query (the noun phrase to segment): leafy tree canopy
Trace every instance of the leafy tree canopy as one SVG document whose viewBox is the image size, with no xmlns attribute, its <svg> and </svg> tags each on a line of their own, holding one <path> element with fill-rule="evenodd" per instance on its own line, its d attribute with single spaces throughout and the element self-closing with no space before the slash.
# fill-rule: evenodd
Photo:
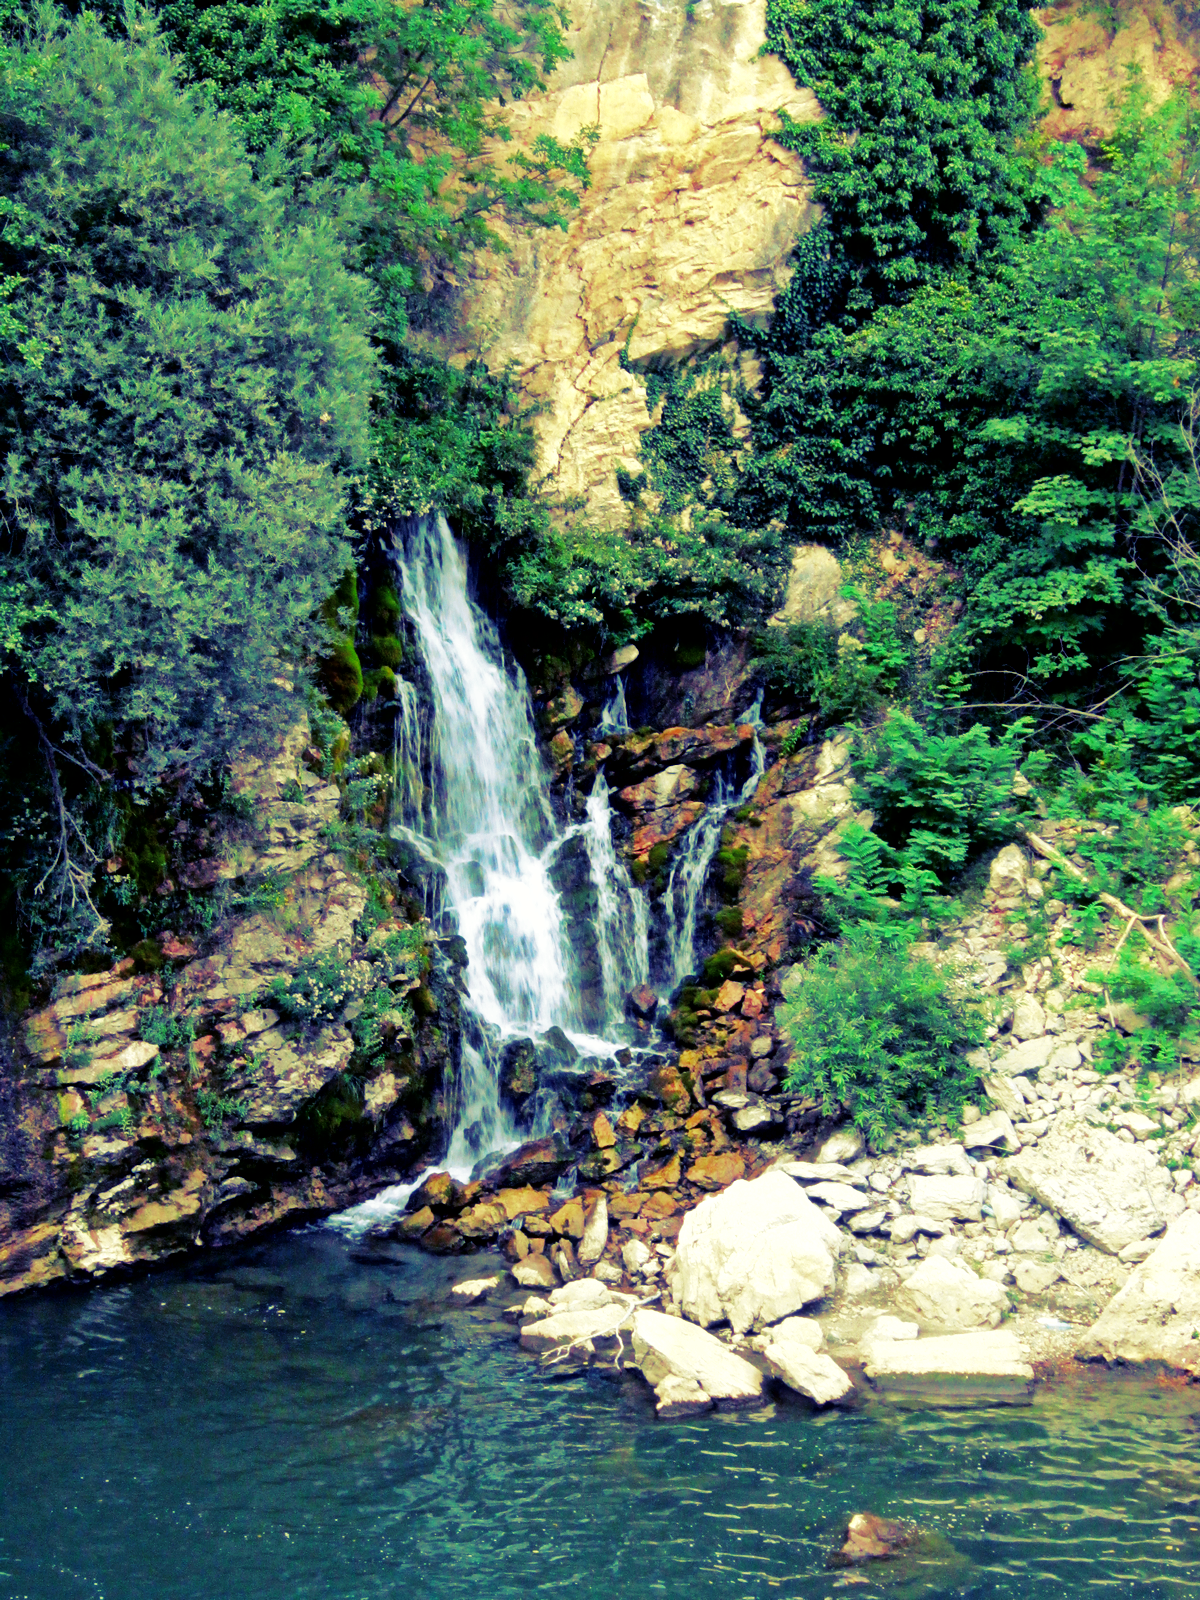
<svg viewBox="0 0 1200 1600">
<path fill-rule="evenodd" d="M 26 798 L 6 797 L 9 815 L 29 809 L 30 749 L 37 749 L 43 810 L 26 820 L 25 876 L 67 900 L 87 888 L 73 867 L 92 850 L 78 807 L 121 784 L 141 792 L 224 759 L 275 718 L 280 682 L 322 638 L 317 611 L 349 560 L 345 518 L 351 480 L 366 464 L 375 363 L 368 338 L 371 292 L 350 254 L 363 209 L 356 192 L 320 181 L 297 187 L 276 157 L 255 175 L 233 121 L 179 86 L 161 40 L 144 24 L 126 44 L 113 40 L 90 15 L 69 23 L 49 9 L 5 63 L 0 171 L 0 265 L 21 339 L 7 348 L 0 445 L 0 640 L 4 644 L 6 771 Z"/>
</svg>

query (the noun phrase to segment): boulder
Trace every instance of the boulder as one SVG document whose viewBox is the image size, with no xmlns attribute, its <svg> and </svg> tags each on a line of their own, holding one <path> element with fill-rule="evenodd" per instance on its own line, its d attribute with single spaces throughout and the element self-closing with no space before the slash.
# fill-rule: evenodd
<svg viewBox="0 0 1200 1600">
<path fill-rule="evenodd" d="M 711 1334 L 681 1318 L 641 1308 L 633 1313 L 632 1328 L 634 1360 L 651 1387 L 656 1389 L 668 1376 L 692 1380 L 715 1402 L 735 1406 L 754 1403 L 761 1397 L 763 1381 L 758 1369 L 729 1349 Z"/>
<path fill-rule="evenodd" d="M 513 1265 L 511 1269 L 512 1275 L 518 1285 L 528 1288 L 552 1288 L 557 1282 L 557 1277 L 550 1262 L 544 1255 L 531 1253 Z"/>
<path fill-rule="evenodd" d="M 862 1132 L 857 1127 L 849 1126 L 839 1130 L 826 1139 L 817 1152 L 815 1158 L 818 1163 L 846 1163 L 857 1159 L 863 1152 L 865 1146 Z"/>
<path fill-rule="evenodd" d="M 824 1181 L 809 1185 L 805 1192 L 810 1199 L 816 1200 L 840 1213 L 855 1212 L 868 1209 L 873 1203 L 874 1198 L 844 1183 Z"/>
<path fill-rule="evenodd" d="M 577 1250 L 578 1259 L 581 1264 L 592 1265 L 601 1258 L 607 1243 L 609 1230 L 607 1200 L 602 1194 L 587 1214 L 582 1237 Z"/>
<path fill-rule="evenodd" d="M 561 1352 L 565 1355 L 577 1351 L 583 1359 L 594 1353 L 594 1340 L 614 1338 L 618 1330 L 629 1317 L 628 1304 L 622 1302 L 555 1312 L 521 1326 L 520 1347 L 542 1354 Z"/>
<path fill-rule="evenodd" d="M 919 1215 L 942 1221 L 979 1221 L 982 1217 L 981 1209 L 986 1191 L 984 1180 L 972 1176 L 953 1175 L 931 1177 L 915 1176 L 910 1179 L 910 1203 Z"/>
<path fill-rule="evenodd" d="M 714 1402 L 697 1381 L 690 1378 L 668 1375 L 654 1387 L 656 1402 L 656 1413 L 661 1420 L 672 1420 L 704 1413 L 713 1409 Z"/>
<path fill-rule="evenodd" d="M 667 1275 L 672 1295 L 686 1317 L 705 1326 L 726 1319 L 737 1333 L 764 1327 L 822 1297 L 832 1286 L 840 1240 L 838 1230 L 790 1177 L 773 1169 L 752 1181 L 738 1180 L 720 1194 L 707 1197 L 686 1216 Z"/>
<path fill-rule="evenodd" d="M 1010 844 L 1003 847 L 994 858 L 989 869 L 989 888 L 994 894 L 1005 897 L 1019 896 L 1024 893 L 1025 883 L 1029 873 L 1028 860 L 1024 851 L 1017 844 Z"/>
<path fill-rule="evenodd" d="M 1165 1203 L 1173 1188 L 1170 1172 L 1158 1164 L 1155 1154 L 1143 1145 L 1125 1143 L 1103 1128 L 1094 1128 L 1077 1118 L 1060 1116 L 1051 1134 L 1034 1149 L 1027 1149 L 1004 1163 L 1011 1182 L 1053 1212 L 1085 1240 L 1110 1254 L 1162 1230 L 1168 1219 Z"/>
<path fill-rule="evenodd" d="M 947 1225 L 940 1220 L 917 1214 L 904 1216 L 893 1219 L 890 1225 L 885 1224 L 885 1229 L 894 1244 L 907 1244 L 920 1232 L 932 1237 L 940 1237 L 948 1233 Z"/>
<path fill-rule="evenodd" d="M 604 1306 L 612 1303 L 613 1299 L 606 1285 L 594 1278 L 582 1278 L 563 1285 L 553 1290 L 549 1297 L 549 1303 L 557 1310 L 580 1310 Z"/>
<path fill-rule="evenodd" d="M 798 1343 L 812 1351 L 819 1350 L 824 1340 L 823 1328 L 816 1319 L 795 1316 L 787 1318 L 769 1328 L 751 1340 L 751 1348 L 761 1352 L 771 1342 Z"/>
<path fill-rule="evenodd" d="M 902 1341 L 872 1340 L 866 1350 L 864 1370 L 869 1382 L 886 1395 L 927 1401 L 942 1405 L 971 1404 L 1024 1404 L 1031 1399 L 1035 1375 L 1017 1338 L 1008 1329 Z"/>
<path fill-rule="evenodd" d="M 1014 1130 L 1009 1113 L 1002 1109 L 998 1109 L 989 1115 L 981 1118 L 964 1130 L 963 1143 L 966 1149 L 999 1148 L 1008 1153 L 1018 1153 L 1022 1147 L 1021 1141 Z"/>
<path fill-rule="evenodd" d="M 777 1169 L 806 1185 L 819 1182 L 831 1181 L 842 1182 L 866 1188 L 867 1178 L 851 1172 L 849 1168 L 838 1162 L 811 1162 L 799 1160 L 786 1160 L 777 1164 Z"/>
<path fill-rule="evenodd" d="M 483 1187 L 489 1191 L 509 1188 L 535 1188 L 556 1181 L 575 1162 L 570 1147 L 555 1134 L 525 1144 L 505 1156 L 504 1160 L 489 1170 L 483 1180 Z"/>
<path fill-rule="evenodd" d="M 1015 1077 L 1038 1071 L 1047 1064 L 1060 1045 L 1055 1036 L 1047 1035 L 1016 1044 L 999 1057 L 994 1064 L 994 1072 L 1002 1076 Z"/>
<path fill-rule="evenodd" d="M 779 1339 L 766 1344 L 762 1352 L 769 1371 L 789 1388 L 820 1406 L 837 1403 L 854 1391 L 854 1385 L 844 1371 L 827 1355 L 818 1353 L 799 1341 Z"/>
<path fill-rule="evenodd" d="M 1080 1343 L 1076 1353 L 1081 1359 L 1164 1364 L 1200 1377 L 1200 1213 L 1187 1211 L 1173 1221 L 1153 1254 L 1132 1272 L 1124 1287 L 1113 1298 Z"/>
<path fill-rule="evenodd" d="M 1026 1041 L 1039 1038 L 1046 1033 L 1046 1014 L 1040 1002 L 1032 994 L 1022 994 L 1015 1000 L 1010 1031 L 1013 1038 L 1018 1041 Z"/>
<path fill-rule="evenodd" d="M 944 1176 L 948 1175 L 973 1176 L 974 1168 L 963 1144 L 959 1143 L 940 1144 L 916 1147 L 907 1153 L 904 1159 L 904 1165 L 908 1170 L 925 1175 Z"/>
<path fill-rule="evenodd" d="M 940 1256 L 930 1256 L 921 1261 L 896 1294 L 896 1307 L 916 1320 L 921 1326 L 956 1331 L 998 1326 L 1007 1308 L 1007 1295 L 999 1284 L 979 1277 L 967 1267 Z"/>
</svg>

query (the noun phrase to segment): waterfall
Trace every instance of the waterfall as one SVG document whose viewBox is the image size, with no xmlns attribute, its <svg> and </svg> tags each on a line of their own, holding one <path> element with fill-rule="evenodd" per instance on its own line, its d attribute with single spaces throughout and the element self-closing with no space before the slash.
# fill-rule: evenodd
<svg viewBox="0 0 1200 1600">
<path fill-rule="evenodd" d="M 672 865 L 664 898 L 667 923 L 667 964 L 665 992 L 670 993 L 694 970 L 696 924 L 700 901 L 728 814 L 753 796 L 765 770 L 765 752 L 760 738 L 762 690 L 742 722 L 754 728 L 751 772 L 741 787 L 734 787 L 718 774 L 705 814 L 688 830 Z"/>
<path fill-rule="evenodd" d="M 423 743 L 414 690 L 400 689 L 395 749 L 396 791 L 391 830 L 441 871 L 440 904 L 431 907 L 462 935 L 468 955 L 462 1065 L 453 1091 L 450 1169 L 467 1170 L 482 1156 L 517 1142 L 520 1135 L 499 1097 L 496 1066 L 505 1040 L 561 1028 L 584 1054 L 612 1054 L 615 1044 L 584 1034 L 577 967 L 552 872 L 562 847 L 584 848 L 598 908 L 588 932 L 599 956 L 606 1023 L 620 1034 L 625 992 L 647 979 L 647 904 L 612 847 L 606 785 L 600 777 L 588 804 L 586 821 L 561 830 L 555 821 L 526 685 L 516 665 L 505 661 L 496 627 L 469 598 L 466 562 L 444 517 L 432 515 L 406 522 L 394 534 L 391 556 L 404 612 L 416 636 L 429 680 L 432 711 Z"/>
<path fill-rule="evenodd" d="M 524 680 L 516 669 L 506 671 L 496 630 L 468 597 L 466 563 L 442 515 L 418 518 L 392 547 L 404 610 L 415 631 L 430 680 L 434 710 L 429 736 L 430 793 L 424 816 L 402 815 L 400 821 L 415 831 L 425 828 L 446 876 L 446 903 L 468 948 L 467 986 L 471 1010 L 502 1033 L 543 1032 L 556 1023 L 567 1028 L 577 1023 L 567 981 L 569 954 L 558 896 L 551 885 L 544 853 L 554 840 L 554 821 Z"/>
<path fill-rule="evenodd" d="M 613 735 L 628 735 L 631 731 L 629 724 L 624 682 L 618 674 L 614 694 L 604 707 L 601 714 L 600 730 L 602 734 Z"/>
<path fill-rule="evenodd" d="M 636 888 L 623 861 L 617 856 L 612 839 L 608 784 L 602 772 L 598 773 L 588 800 L 584 840 L 597 902 L 595 934 L 601 968 L 607 1027 L 618 1029 L 623 1021 L 625 998 L 630 990 L 649 982 L 649 927 L 647 898 Z"/>
</svg>

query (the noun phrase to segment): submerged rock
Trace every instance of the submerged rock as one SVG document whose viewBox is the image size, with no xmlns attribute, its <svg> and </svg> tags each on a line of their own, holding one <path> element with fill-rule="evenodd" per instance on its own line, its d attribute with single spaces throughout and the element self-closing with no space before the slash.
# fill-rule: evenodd
<svg viewBox="0 0 1200 1600">
<path fill-rule="evenodd" d="M 1031 1399 L 1035 1376 L 1017 1337 L 1006 1329 L 921 1339 L 892 1339 L 871 1336 L 864 1344 L 864 1370 L 869 1383 L 890 1397 L 906 1397 L 940 1405 L 1023 1404 Z"/>
<path fill-rule="evenodd" d="M 773 1323 L 826 1294 L 833 1284 L 840 1235 L 833 1224 L 786 1174 L 773 1170 L 752 1181 L 738 1180 L 722 1193 L 707 1197 L 685 1218 L 675 1255 L 666 1271 L 671 1293 L 686 1317 L 705 1326 L 727 1319 L 736 1333 Z"/>
<path fill-rule="evenodd" d="M 918 1531 L 912 1523 L 886 1519 L 870 1513 L 855 1513 L 849 1520 L 843 1533 L 841 1547 L 831 1555 L 827 1564 L 830 1569 L 861 1565 L 871 1561 L 892 1559 L 916 1540 Z"/>
</svg>

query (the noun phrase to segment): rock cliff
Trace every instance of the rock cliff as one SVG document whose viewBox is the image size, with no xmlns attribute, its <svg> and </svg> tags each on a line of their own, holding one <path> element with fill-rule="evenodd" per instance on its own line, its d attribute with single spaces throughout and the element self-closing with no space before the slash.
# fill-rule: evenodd
<svg viewBox="0 0 1200 1600">
<path fill-rule="evenodd" d="M 587 126 L 598 126 L 600 136 L 591 160 L 592 184 L 568 229 L 514 240 L 511 255 L 491 258 L 464 290 L 458 348 L 515 370 L 525 397 L 544 408 L 535 420 L 542 470 L 560 502 L 585 498 L 591 518 L 620 521 L 616 467 L 636 468 L 637 439 L 651 424 L 644 379 L 620 360 L 644 369 L 722 345 L 731 311 L 749 320 L 766 316 L 789 274 L 788 261 L 795 239 L 815 219 L 802 164 L 773 140 L 781 108 L 800 121 L 820 115 L 814 95 L 796 85 L 779 59 L 763 55 L 766 0 L 701 0 L 694 6 L 639 0 L 617 6 L 592 0 L 575 8 L 569 40 L 575 57 L 556 72 L 545 95 L 532 96 L 506 112 L 514 137 L 526 143 L 545 132 L 567 142 Z"/>
</svg>

